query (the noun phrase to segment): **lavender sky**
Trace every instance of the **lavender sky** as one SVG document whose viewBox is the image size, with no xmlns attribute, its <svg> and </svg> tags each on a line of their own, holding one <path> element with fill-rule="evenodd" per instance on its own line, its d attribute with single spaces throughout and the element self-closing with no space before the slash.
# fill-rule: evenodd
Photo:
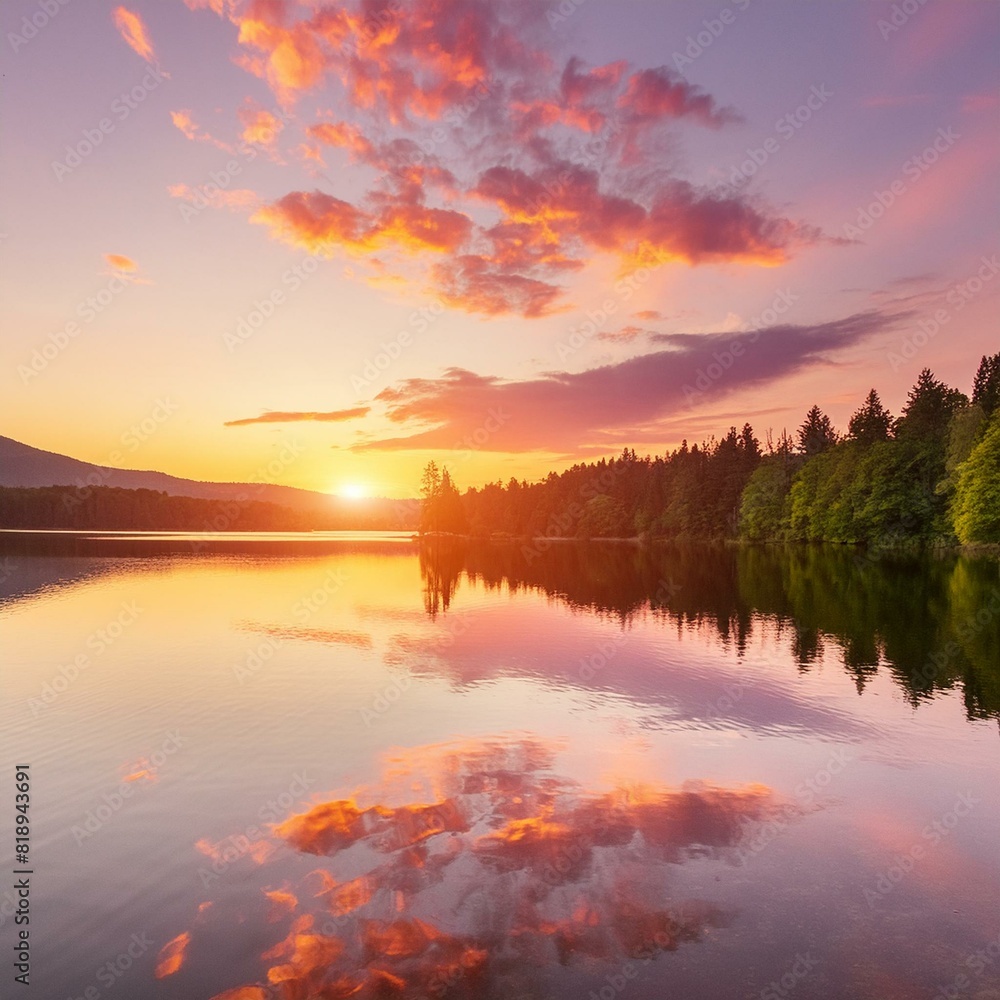
<svg viewBox="0 0 1000 1000">
<path fill-rule="evenodd" d="M 629 446 L 652 454 L 750 420 L 759 435 L 796 427 L 816 402 L 842 427 L 872 385 L 897 414 L 922 366 L 967 392 L 980 355 L 998 350 L 1000 128 L 1000 4 L 958 0 L 894 3 L 663 2 L 414 0 L 408 4 L 206 0 L 31 0 L 3 4 L 2 181 L 3 434 L 88 461 L 216 480 L 259 478 L 326 491 L 411 496 L 429 457 L 449 466 L 460 486 L 543 473 Z"/>
</svg>

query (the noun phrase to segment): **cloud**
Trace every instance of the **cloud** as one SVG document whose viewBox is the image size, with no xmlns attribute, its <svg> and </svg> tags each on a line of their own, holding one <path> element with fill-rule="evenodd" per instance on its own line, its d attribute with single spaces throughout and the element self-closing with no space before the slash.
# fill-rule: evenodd
<svg viewBox="0 0 1000 1000">
<path fill-rule="evenodd" d="M 276 423 L 313 421 L 318 422 L 341 422 L 365 416 L 370 410 L 370 406 L 359 406 L 353 408 L 324 412 L 305 412 L 267 411 L 256 417 L 244 418 L 225 422 L 224 426 L 232 427 L 263 423 Z"/>
<path fill-rule="evenodd" d="M 472 229 L 472 222 L 466 215 L 452 210 L 428 208 L 415 200 L 408 202 L 400 198 L 386 198 L 374 212 L 360 209 L 350 203 L 317 190 L 313 192 L 292 192 L 274 203 L 263 207 L 253 215 L 251 221 L 268 226 L 273 235 L 291 244 L 316 252 L 328 251 L 336 245 L 360 254 L 388 247 L 403 251 L 455 251 L 465 243 Z"/>
<path fill-rule="evenodd" d="M 247 211 L 259 207 L 261 199 L 254 191 L 247 189 L 221 189 L 213 184 L 205 185 L 197 188 L 182 183 L 169 185 L 167 190 L 171 197 L 180 199 L 200 207 L 226 208 L 235 211 Z"/>
<path fill-rule="evenodd" d="M 1000 106 L 1000 95 L 994 92 L 969 93 L 962 96 L 961 110 L 963 114 L 996 113 Z"/>
<path fill-rule="evenodd" d="M 871 311 L 812 326 L 786 325 L 736 333 L 652 335 L 665 349 L 579 373 L 547 372 L 529 380 L 513 381 L 456 368 L 447 369 L 439 379 L 412 378 L 384 390 L 375 398 L 386 406 L 389 420 L 415 430 L 411 435 L 371 440 L 355 445 L 355 450 L 459 449 L 467 438 L 480 439 L 484 425 L 494 427 L 482 448 L 493 451 L 557 451 L 573 454 L 603 433 L 643 425 L 688 411 L 692 392 L 698 397 L 704 377 L 708 379 L 705 396 L 713 399 L 742 388 L 768 383 L 805 367 L 825 361 L 827 354 L 888 330 L 908 314 Z"/>
<path fill-rule="evenodd" d="M 364 158 L 370 155 L 374 148 L 371 142 L 363 136 L 360 130 L 356 126 L 343 122 L 324 122 L 307 127 L 307 134 L 326 145 L 344 148 Z"/>
<path fill-rule="evenodd" d="M 634 325 L 627 325 L 616 332 L 605 331 L 597 334 L 595 339 L 615 343 L 629 343 L 634 341 L 641 335 L 651 335 L 653 331 L 649 331 Z"/>
<path fill-rule="evenodd" d="M 118 6 L 113 13 L 114 23 L 124 41 L 142 58 L 147 62 L 153 63 L 157 61 L 154 49 L 145 24 L 139 15 L 123 6 Z"/>
<path fill-rule="evenodd" d="M 250 145 L 260 145 L 266 147 L 273 147 L 284 126 L 283 122 L 273 113 L 249 100 L 237 113 L 243 126 L 242 139 Z"/>
<path fill-rule="evenodd" d="M 184 135 L 188 139 L 193 141 L 210 143 L 218 148 L 232 152 L 232 147 L 228 144 L 215 138 L 201 129 L 194 119 L 191 111 L 188 108 L 170 112 L 172 122 Z"/>
<path fill-rule="evenodd" d="M 746 193 L 702 185 L 675 175 L 661 154 L 680 128 L 721 129 L 742 119 L 736 111 L 665 66 L 646 68 L 620 60 L 592 67 L 575 55 L 556 57 L 549 44 L 544 5 L 527 0 L 414 0 L 405 4 L 321 2 L 306 5 L 277 0 L 241 4 L 212 0 L 186 0 L 192 9 L 209 7 L 236 26 L 240 66 L 266 82 L 285 109 L 316 91 L 322 106 L 339 108 L 302 121 L 307 143 L 295 146 L 300 156 L 321 163 L 324 149 L 343 150 L 350 184 L 327 190 L 291 190 L 262 207 L 251 217 L 276 239 L 315 252 L 379 255 L 383 273 L 433 290 L 453 308 L 486 315 L 544 316 L 565 308 L 565 277 L 601 256 L 622 272 L 645 266 L 729 264 L 782 265 L 801 249 L 828 240 L 816 227 L 788 218 Z M 245 140 L 259 129 L 276 144 L 280 127 L 268 111 L 242 109 Z"/>
<path fill-rule="evenodd" d="M 627 88 L 617 101 L 617 107 L 628 110 L 632 122 L 653 122 L 661 119 L 690 117 L 709 127 L 718 128 L 726 124 L 742 122 L 742 116 L 732 108 L 719 107 L 712 96 L 686 81 L 682 76 L 666 67 L 635 71 L 629 79 Z"/>
<path fill-rule="evenodd" d="M 138 272 L 138 266 L 135 261 L 125 255 L 110 253 L 102 255 L 107 264 L 115 271 L 131 274 Z"/>
<path fill-rule="evenodd" d="M 141 276 L 139 265 L 131 258 L 124 255 L 112 253 L 105 253 L 103 258 L 108 267 L 106 273 L 127 281 L 132 284 L 141 285 L 149 285 L 153 282 Z"/>
</svg>

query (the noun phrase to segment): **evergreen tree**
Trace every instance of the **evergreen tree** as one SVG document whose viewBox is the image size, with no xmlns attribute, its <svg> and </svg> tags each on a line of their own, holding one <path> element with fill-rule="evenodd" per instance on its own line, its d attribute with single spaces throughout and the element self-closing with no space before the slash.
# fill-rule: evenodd
<svg viewBox="0 0 1000 1000">
<path fill-rule="evenodd" d="M 954 531 L 962 543 L 1000 542 L 1000 411 L 995 411 L 985 435 L 972 451 L 968 459 L 960 468 L 952 510 Z"/>
<path fill-rule="evenodd" d="M 983 356 L 980 365 L 974 378 L 972 402 L 981 406 L 986 417 L 990 417 L 1000 404 L 1000 353 L 990 356 Z"/>
<path fill-rule="evenodd" d="M 421 506 L 420 531 L 440 531 L 440 514 L 441 474 L 435 462 L 432 460 L 427 463 L 423 471 L 420 490 L 422 502 Z"/>
<path fill-rule="evenodd" d="M 800 451 L 806 455 L 814 455 L 822 453 L 835 444 L 838 439 L 837 434 L 828 416 L 822 413 L 819 407 L 815 405 L 808 411 L 804 422 L 798 430 L 798 438 Z"/>
<path fill-rule="evenodd" d="M 877 441 L 884 441 L 890 437 L 893 426 L 893 419 L 889 411 L 885 409 L 876 390 L 872 387 L 863 404 L 851 417 L 849 423 L 849 436 L 865 445 L 869 445 Z"/>
<path fill-rule="evenodd" d="M 947 434 L 949 423 L 956 409 L 968 403 L 967 397 L 959 391 L 934 378 L 932 371 L 926 367 L 921 372 L 916 383 L 910 391 L 901 417 L 897 422 L 897 434 L 914 440 L 943 442 Z"/>
</svg>

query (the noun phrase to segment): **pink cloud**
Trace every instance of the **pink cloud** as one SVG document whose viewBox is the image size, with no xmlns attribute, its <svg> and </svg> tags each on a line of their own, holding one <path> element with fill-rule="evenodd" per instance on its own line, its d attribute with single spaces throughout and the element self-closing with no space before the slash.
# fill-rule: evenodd
<svg viewBox="0 0 1000 1000">
<path fill-rule="evenodd" d="M 152 63 L 156 62 L 156 57 L 152 42 L 145 24 L 139 15 L 123 6 L 118 6 L 113 13 L 113 20 L 115 25 L 124 41 L 142 58 L 146 61 Z"/>
<path fill-rule="evenodd" d="M 384 390 L 375 398 L 386 406 L 389 419 L 403 427 L 415 426 L 414 434 L 369 440 L 354 446 L 355 450 L 451 449 L 480 429 L 491 414 L 497 427 L 482 448 L 493 451 L 551 451 L 574 455 L 590 444 L 614 437 L 615 432 L 686 414 L 696 400 L 714 400 L 740 389 L 772 382 L 783 376 L 827 361 L 829 354 L 889 330 L 911 314 L 873 311 L 811 326 L 782 325 L 756 331 L 733 333 L 655 335 L 665 349 L 578 373 L 550 372 L 518 382 L 451 367 L 438 379 L 412 378 Z M 717 364 L 717 353 L 735 350 L 737 361 L 705 385 L 698 376 Z"/>
<path fill-rule="evenodd" d="M 367 406 L 357 407 L 325 412 L 307 411 L 267 411 L 256 417 L 238 419 L 224 422 L 224 426 L 231 427 L 265 423 L 308 422 L 341 422 L 359 418 L 365 416 L 371 409 Z"/>
<path fill-rule="evenodd" d="M 266 81 L 284 106 L 321 87 L 339 91 L 329 105 L 348 108 L 347 119 L 304 122 L 307 142 L 296 147 L 301 157 L 322 164 L 322 146 L 347 150 L 349 168 L 377 174 L 361 194 L 291 191 L 252 215 L 274 238 L 309 249 L 380 255 L 383 274 L 432 285 L 450 306 L 487 315 L 515 313 L 532 319 L 563 308 L 564 277 L 598 256 L 610 257 L 621 272 L 644 266 L 733 263 L 772 266 L 825 239 L 818 229 L 784 216 L 741 194 L 696 185 L 673 176 L 658 156 L 668 130 L 684 126 L 716 129 L 740 120 L 737 113 L 666 67 L 644 69 L 620 60 L 591 68 L 575 56 L 557 64 L 540 40 L 545 7 L 529 0 L 500 4 L 479 0 L 417 0 L 404 4 L 318 2 L 308 6 L 284 0 L 258 0 L 243 5 L 192 0 L 189 6 L 210 7 L 236 25 L 242 66 Z M 277 129 L 257 111 L 244 129 Z"/>
</svg>

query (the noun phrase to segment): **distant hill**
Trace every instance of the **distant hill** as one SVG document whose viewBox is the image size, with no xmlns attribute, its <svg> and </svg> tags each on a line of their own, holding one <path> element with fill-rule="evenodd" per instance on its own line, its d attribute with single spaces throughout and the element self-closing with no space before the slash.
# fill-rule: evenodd
<svg viewBox="0 0 1000 1000">
<path fill-rule="evenodd" d="M 325 521 L 332 516 L 350 527 L 367 527 L 377 522 L 384 527 L 397 527 L 403 530 L 416 527 L 419 519 L 416 501 L 373 498 L 354 500 L 287 486 L 263 483 L 224 483 L 189 480 L 154 471 L 126 470 L 91 464 L 66 456 L 39 449 L 0 435 L 0 486 L 30 488 L 52 486 L 105 486 L 126 489 L 149 489 L 175 496 L 224 501 L 258 501 L 276 504 L 303 514 L 317 516 Z"/>
</svg>

